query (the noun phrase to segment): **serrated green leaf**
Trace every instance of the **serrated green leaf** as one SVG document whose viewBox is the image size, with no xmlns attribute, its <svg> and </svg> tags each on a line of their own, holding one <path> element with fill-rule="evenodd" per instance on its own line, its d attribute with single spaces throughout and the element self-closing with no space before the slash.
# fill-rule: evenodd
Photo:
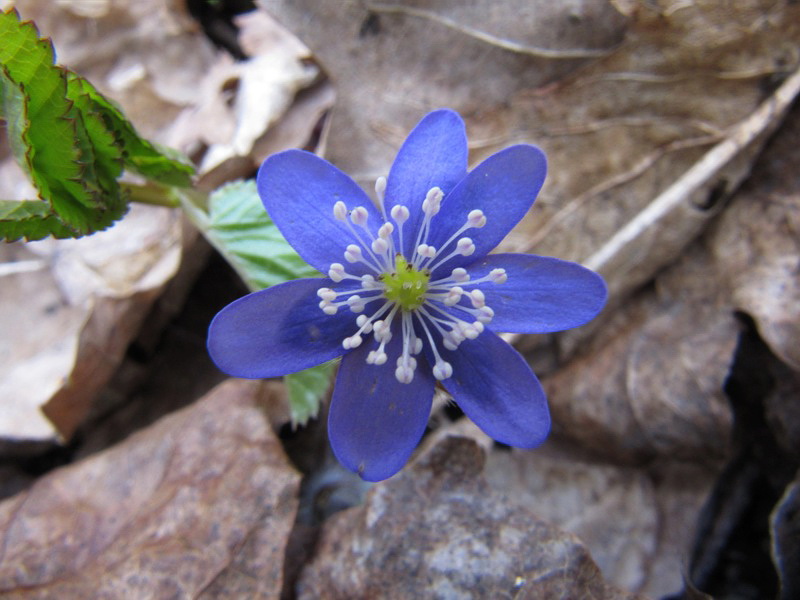
<svg viewBox="0 0 800 600">
<path fill-rule="evenodd" d="M 31 22 L 20 22 L 17 12 L 11 9 L 0 13 L 0 109 L 6 122 L 9 140 L 15 158 L 28 174 L 41 198 L 52 205 L 47 214 L 25 215 L 16 226 L 9 223 L 25 211 L 10 210 L 1 228 L 10 236 L 41 237 L 43 231 L 51 231 L 52 235 L 76 237 L 104 229 L 126 213 L 129 197 L 117 181 L 124 168 L 129 168 L 154 181 L 179 186 L 189 186 L 194 169 L 175 152 L 163 149 L 140 137 L 118 107 L 107 99 L 86 80 L 64 68 L 54 64 L 54 53 L 50 40 L 42 39 Z M 54 224 L 59 219 L 64 224 L 60 228 Z"/>
<path fill-rule="evenodd" d="M 75 237 L 75 232 L 66 227 L 52 211 L 48 203 L 41 201 L 8 201 L 0 200 L 0 237 L 7 241 L 15 241 L 24 238 L 28 240 L 38 240 L 50 236 L 58 238 L 68 238 Z"/>
<path fill-rule="evenodd" d="M 292 426 L 305 425 L 309 419 L 314 418 L 318 415 L 321 399 L 329 388 L 332 375 L 337 362 L 329 362 L 297 373 L 286 375 L 284 379 L 288 392 Z"/>
<path fill-rule="evenodd" d="M 87 127 L 88 116 L 83 115 L 67 95 L 66 71 L 54 66 L 54 52 L 49 40 L 40 39 L 34 24 L 20 21 L 14 9 L 0 13 L 0 62 L 3 72 L 2 78 L 4 114 L 12 116 L 15 122 L 9 128 L 11 146 L 42 198 L 51 204 L 53 214 L 65 224 L 64 230 L 79 235 L 101 230 L 123 215 L 126 207 L 115 184 L 109 190 L 108 177 L 99 177 L 98 166 L 103 166 L 92 143 L 94 138 Z M 37 219 L 26 219 L 32 223 Z"/>
<path fill-rule="evenodd" d="M 181 196 L 187 212 L 208 239 L 220 252 L 239 274 L 251 290 L 256 291 L 293 279 L 304 277 L 319 277 L 319 273 L 302 260 L 288 243 L 268 216 L 258 195 L 255 181 L 249 180 L 228 184 L 215 191 L 209 198 L 207 207 L 200 207 L 188 200 L 186 195 Z M 335 363 L 327 363 L 284 377 L 288 390 L 291 415 L 293 424 L 304 424 L 318 413 L 320 400 L 328 388 Z"/>
<path fill-rule="evenodd" d="M 191 179 L 195 169 L 189 164 L 187 159 L 174 150 L 162 147 L 139 136 L 132 124 L 126 119 L 117 105 L 104 96 L 85 79 L 69 71 L 67 75 L 70 97 L 81 96 L 85 98 L 87 103 L 85 110 L 97 114 L 103 121 L 107 129 L 115 135 L 123 150 L 122 158 L 126 167 L 154 181 L 174 186 L 187 187 L 191 185 Z"/>
</svg>

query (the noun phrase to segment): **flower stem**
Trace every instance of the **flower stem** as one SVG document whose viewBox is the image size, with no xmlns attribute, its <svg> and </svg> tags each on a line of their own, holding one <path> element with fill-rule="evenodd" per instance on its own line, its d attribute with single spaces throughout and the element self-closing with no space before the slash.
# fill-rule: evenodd
<svg viewBox="0 0 800 600">
<path fill-rule="evenodd" d="M 153 183 L 149 183 L 142 185 L 130 183 L 121 183 L 122 188 L 129 193 L 130 200 L 137 203 L 168 207 L 173 208 L 180 206 L 180 201 L 172 192 L 172 188 Z"/>
</svg>

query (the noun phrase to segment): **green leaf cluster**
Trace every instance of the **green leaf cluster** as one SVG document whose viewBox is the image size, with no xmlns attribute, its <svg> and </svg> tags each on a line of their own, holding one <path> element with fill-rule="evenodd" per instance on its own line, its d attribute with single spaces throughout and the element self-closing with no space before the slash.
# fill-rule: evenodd
<svg viewBox="0 0 800 600">
<path fill-rule="evenodd" d="M 233 267 L 252 291 L 263 289 L 289 280 L 304 277 L 317 277 L 321 274 L 308 265 L 289 244 L 267 214 L 258 195 L 255 180 L 232 182 L 214 191 L 208 198 L 207 203 L 202 204 L 190 193 L 180 193 L 184 208 L 191 219 L 213 245 Z M 308 419 L 317 415 L 321 398 L 328 389 L 335 364 L 331 362 L 285 377 L 293 424 L 305 424 Z"/>
<path fill-rule="evenodd" d="M 190 186 L 193 168 L 186 162 L 140 137 L 121 111 L 86 80 L 69 70 L 54 64 L 54 51 L 50 40 L 41 38 L 33 23 L 20 21 L 17 11 L 11 9 L 0 13 L 0 118 L 5 121 L 10 148 L 15 158 L 29 176 L 38 193 L 39 199 L 22 201 L 0 200 L 0 236 L 8 241 L 21 238 L 38 239 L 51 235 L 59 238 L 78 237 L 104 229 L 125 214 L 129 200 L 127 191 L 118 180 L 124 169 L 132 170 L 153 181 L 175 186 Z"/>
</svg>

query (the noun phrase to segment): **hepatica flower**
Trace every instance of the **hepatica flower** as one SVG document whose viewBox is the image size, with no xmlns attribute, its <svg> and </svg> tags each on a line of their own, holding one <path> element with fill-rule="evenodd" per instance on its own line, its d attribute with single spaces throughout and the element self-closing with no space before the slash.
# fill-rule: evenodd
<svg viewBox="0 0 800 600">
<path fill-rule="evenodd" d="M 312 153 L 292 149 L 269 157 L 258 171 L 257 188 L 269 215 L 300 256 L 328 277 L 295 280 L 244 296 L 220 311 L 209 328 L 208 346 L 212 359 L 225 373 L 246 378 L 268 378 L 296 372 L 342 355 L 329 412 L 329 436 L 335 455 L 345 466 L 371 482 L 387 478 L 403 467 L 425 431 L 436 383 L 442 384 L 468 417 L 494 439 L 511 446 L 529 448 L 539 445 L 549 433 L 550 420 L 543 389 L 525 360 L 494 332 L 543 333 L 568 329 L 588 322 L 601 310 L 607 296 L 604 282 L 597 274 L 577 264 L 552 258 L 523 254 L 488 254 L 529 210 L 545 178 L 546 160 L 540 149 L 518 144 L 496 153 L 468 173 L 466 131 L 459 115 L 442 109 L 426 115 L 406 139 L 387 177 L 376 181 L 377 204 L 346 174 Z"/>
</svg>

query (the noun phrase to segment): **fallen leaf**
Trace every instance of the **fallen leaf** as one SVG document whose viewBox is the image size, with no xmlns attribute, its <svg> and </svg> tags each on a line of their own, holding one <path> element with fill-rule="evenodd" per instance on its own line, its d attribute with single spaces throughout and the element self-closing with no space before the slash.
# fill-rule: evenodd
<svg viewBox="0 0 800 600">
<path fill-rule="evenodd" d="M 257 401 L 259 383 L 229 380 L 195 404 L 165 418 L 113 448 L 53 472 L 38 480 L 29 490 L 0 503 L 0 529 L 3 541 L 0 557 L 0 592 L 4 598 L 154 598 L 279 597 L 281 587 L 284 549 L 296 512 L 299 475 L 289 464 Z"/>
<path fill-rule="evenodd" d="M 301 574 L 297 589 L 300 599 L 443 597 L 522 598 L 592 597 L 609 599 L 639 597 L 618 590 L 604 580 L 585 547 L 577 539 L 535 516 L 532 512 L 509 501 L 501 491 L 495 491 L 482 475 L 485 454 L 473 440 L 448 436 L 401 474 L 370 489 L 364 505 L 338 513 L 325 523 L 314 557 Z"/>
<path fill-rule="evenodd" d="M 661 597 L 679 593 L 684 588 L 683 574 L 691 554 L 694 532 L 700 510 L 713 484 L 716 470 L 696 464 L 664 461 L 644 467 L 631 467 L 602 461 L 597 457 L 555 439 L 534 451 L 494 451 L 488 454 L 486 477 L 491 486 L 553 525 L 576 535 L 586 546 L 606 579 L 621 588 Z"/>
</svg>

